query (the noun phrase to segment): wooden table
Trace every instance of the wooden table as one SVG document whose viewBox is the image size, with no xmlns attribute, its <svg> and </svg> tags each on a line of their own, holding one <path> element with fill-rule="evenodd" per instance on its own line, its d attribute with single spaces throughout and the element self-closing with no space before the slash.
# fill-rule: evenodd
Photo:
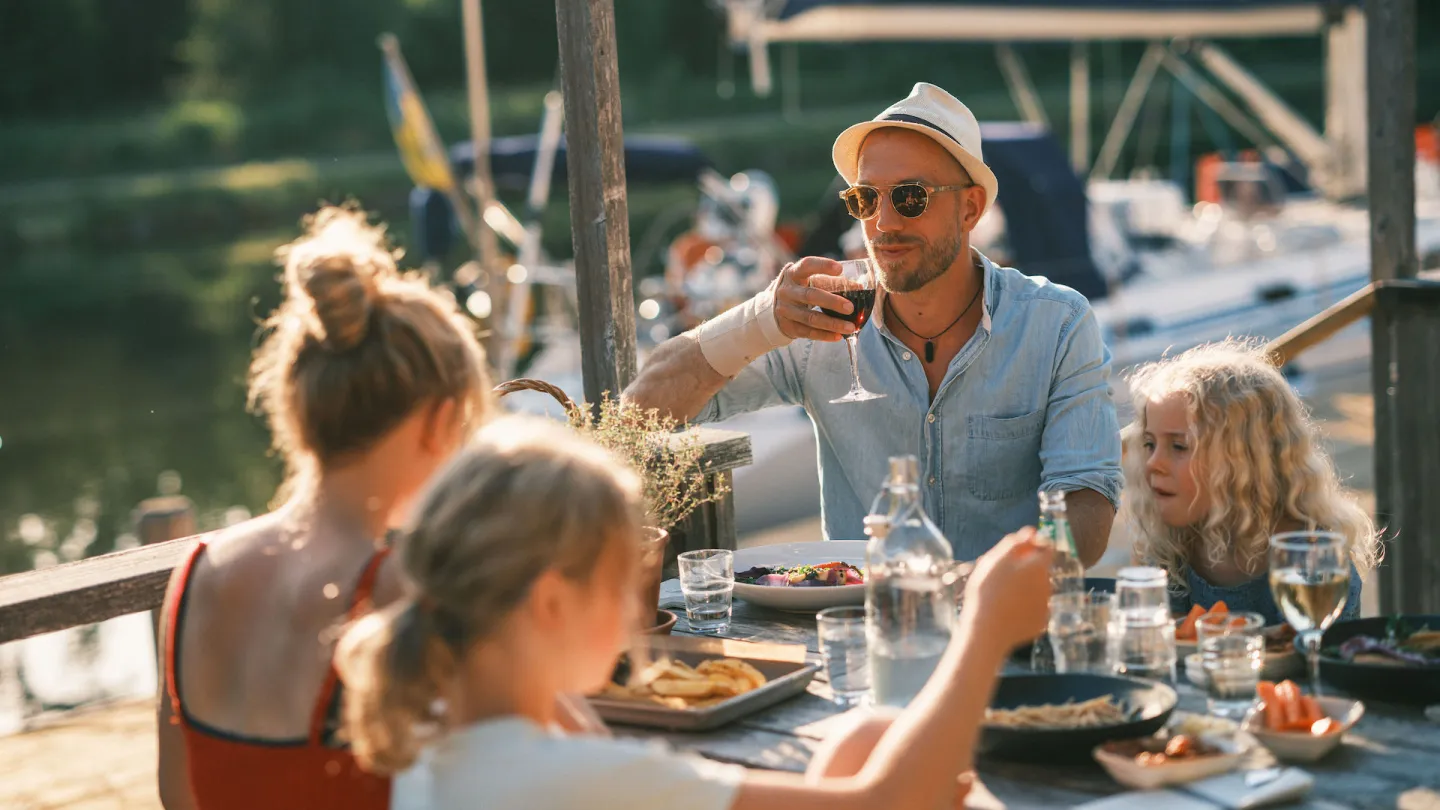
<svg viewBox="0 0 1440 810">
<path fill-rule="evenodd" d="M 1302 766 L 1315 777 L 1315 786 L 1303 808 L 1357 807 L 1396 808 L 1399 795 L 1418 787 L 1440 791 L 1440 724 L 1427 720 L 1419 708 L 1367 702 L 1365 718 L 1347 734 L 1343 748 L 1319 763 Z M 616 728 L 619 735 L 663 738 L 679 749 L 692 751 L 711 759 L 762 769 L 803 771 L 820 741 L 843 722 L 822 675 L 811 684 L 808 693 L 721 729 L 702 733 L 659 733 L 647 730 Z M 972 807 L 1045 808 L 1072 806 L 1126 790 L 1094 764 L 1053 766 L 1002 762 L 982 758 L 976 765 L 984 789 L 972 793 Z M 802 644 L 818 662 L 818 640 L 813 616 L 768 611 L 736 600 L 732 622 L 724 637 L 741 640 Z M 1204 712 L 1204 694 L 1186 683 L 1178 688 L 1181 710 Z M 673 580 L 666 583 L 661 606 L 669 607 L 678 591 Z M 675 633 L 692 634 L 681 609 Z"/>
</svg>

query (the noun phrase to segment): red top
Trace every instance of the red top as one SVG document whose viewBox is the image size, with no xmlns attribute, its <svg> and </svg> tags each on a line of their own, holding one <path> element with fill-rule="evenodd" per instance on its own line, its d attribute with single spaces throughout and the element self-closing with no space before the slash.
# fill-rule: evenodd
<svg viewBox="0 0 1440 810">
<path fill-rule="evenodd" d="M 186 714 L 179 698 L 177 643 L 189 576 L 206 545 L 201 541 L 185 562 L 168 627 L 165 655 L 167 689 L 174 721 L 181 727 L 187 756 L 189 781 L 198 809 L 205 810 L 387 810 L 390 803 L 390 780 L 362 771 L 349 751 L 329 740 L 332 720 L 339 705 L 339 678 L 333 664 L 329 669 L 318 700 L 313 709 L 308 737 L 302 740 L 284 741 L 246 738 L 204 725 Z M 387 548 L 376 553 L 366 567 L 358 583 L 348 617 L 353 620 L 366 609 L 380 565 L 388 552 Z"/>
</svg>

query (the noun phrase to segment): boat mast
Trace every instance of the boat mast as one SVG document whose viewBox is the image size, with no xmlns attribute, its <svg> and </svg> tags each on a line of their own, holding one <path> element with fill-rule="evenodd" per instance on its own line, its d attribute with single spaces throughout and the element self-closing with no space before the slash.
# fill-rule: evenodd
<svg viewBox="0 0 1440 810">
<path fill-rule="evenodd" d="M 515 335 L 494 327 L 505 322 L 506 300 L 504 294 L 505 277 L 500 268 L 499 247 L 495 232 L 489 223 L 496 216 L 491 210 L 494 199 L 489 157 L 491 134 L 491 122 L 488 101 L 488 84 L 485 59 L 481 0 L 462 0 L 462 19 L 466 52 L 467 84 L 473 154 L 473 189 L 478 215 L 477 240 L 478 260 L 482 270 L 483 285 L 491 303 L 489 322 L 491 326 L 487 349 L 501 379 L 508 379 Z"/>
</svg>

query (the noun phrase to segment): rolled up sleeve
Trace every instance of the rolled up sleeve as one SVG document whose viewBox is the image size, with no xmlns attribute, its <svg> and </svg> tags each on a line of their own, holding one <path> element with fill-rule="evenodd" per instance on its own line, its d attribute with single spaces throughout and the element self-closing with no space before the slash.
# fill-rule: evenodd
<svg viewBox="0 0 1440 810">
<path fill-rule="evenodd" d="M 785 347 L 769 352 L 748 365 L 711 399 L 694 419 L 695 423 L 711 423 L 774 406 L 803 404 L 802 371 L 813 343 L 809 341 L 797 341 Z"/>
<path fill-rule="evenodd" d="M 1042 489 L 1071 491 L 1086 488 L 1100 493 L 1118 508 L 1123 479 L 1120 464 L 1121 449 L 1117 416 L 1110 390 L 1111 355 L 1101 336 L 1099 325 L 1088 304 L 1081 304 L 1069 327 L 1063 331 L 1049 398 L 1046 423 L 1041 441 Z"/>
</svg>

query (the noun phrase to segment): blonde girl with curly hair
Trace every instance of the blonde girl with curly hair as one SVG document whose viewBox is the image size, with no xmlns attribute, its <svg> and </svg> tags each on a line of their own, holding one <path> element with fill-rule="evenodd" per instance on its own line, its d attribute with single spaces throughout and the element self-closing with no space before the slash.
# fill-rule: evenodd
<svg viewBox="0 0 1440 810">
<path fill-rule="evenodd" d="M 1126 483 L 1120 514 L 1136 538 L 1135 560 L 1164 568 L 1171 579 L 1172 611 L 1181 616 L 1195 604 L 1206 610 L 1222 599 L 1231 610 L 1259 612 L 1270 625 L 1284 622 L 1267 582 L 1269 537 L 1285 531 L 1326 530 L 1346 536 L 1353 567 L 1344 617 L 1359 615 L 1362 571 L 1379 563 L 1380 549 L 1374 524 L 1353 494 L 1341 485 L 1335 466 L 1320 443 L 1317 429 L 1296 392 L 1257 344 L 1232 340 L 1197 347 L 1138 369 L 1129 380 L 1135 414 L 1124 455 Z"/>
<path fill-rule="evenodd" d="M 636 475 L 595 444 L 554 423 L 507 419 L 490 424 L 433 482 L 397 547 L 407 595 L 353 625 L 340 642 L 336 658 L 346 685 L 344 727 L 362 764 L 377 772 L 407 771 L 397 802 L 437 810 L 484 807 L 488 810 L 662 810 L 855 810 L 962 806 L 981 722 L 1000 669 L 1010 650 L 1043 629 L 1046 620 L 1051 550 L 1028 529 L 1009 536 L 981 558 L 967 584 L 966 606 L 949 647 L 925 688 L 903 712 L 860 719 L 816 753 L 808 775 L 759 772 L 604 736 L 560 734 L 553 709 L 558 693 L 594 694 L 610 679 L 619 655 L 628 648 L 640 606 L 635 594 L 643 524 L 640 482 Z"/>
</svg>

